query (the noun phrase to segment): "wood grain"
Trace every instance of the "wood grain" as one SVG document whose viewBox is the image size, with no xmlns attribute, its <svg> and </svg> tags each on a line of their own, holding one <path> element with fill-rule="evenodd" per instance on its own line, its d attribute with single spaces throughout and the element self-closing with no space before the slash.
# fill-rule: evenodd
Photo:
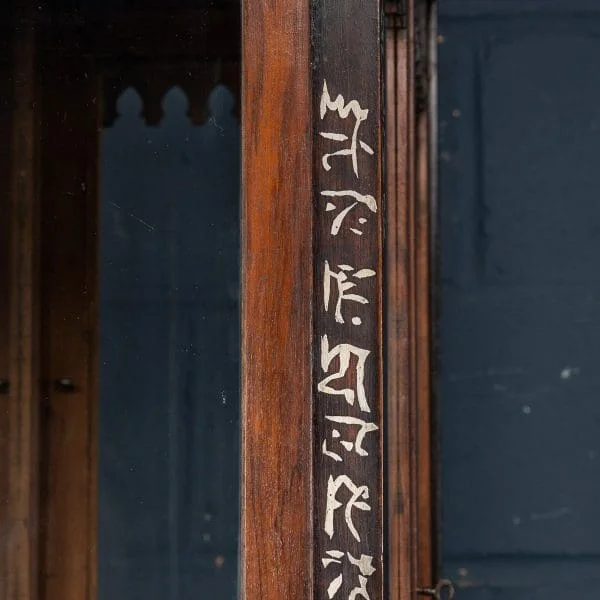
<svg viewBox="0 0 600 600">
<path fill-rule="evenodd" d="M 9 366 L 10 394 L 1 398 L 7 438 L 2 446 L 8 457 L 7 469 L 0 474 L 0 484 L 7 494 L 0 529 L 2 535 L 0 573 L 0 598 L 19 600 L 38 600 L 38 528 L 39 396 L 38 339 L 39 329 L 38 306 L 38 254 L 39 224 L 36 147 L 37 129 L 35 47 L 35 30 L 28 18 L 33 4 L 23 3 L 18 8 L 16 16 L 21 25 L 14 30 L 13 57 L 13 100 L 9 222 L 11 244 L 7 287 L 10 291 L 9 314 Z"/>
<path fill-rule="evenodd" d="M 432 274 L 434 235 L 433 173 L 434 169 L 433 147 L 430 45 L 434 21 L 430 0 L 409 0 L 407 14 L 399 14 L 397 2 L 388 2 L 387 59 L 387 157 L 386 292 L 387 308 L 386 313 L 388 453 L 387 487 L 389 491 L 388 516 L 389 589 L 392 598 L 411 599 L 417 589 L 435 585 L 435 497 L 437 486 L 435 476 L 433 446 L 433 419 L 432 358 L 434 348 L 433 335 Z"/>
<path fill-rule="evenodd" d="M 42 28 L 48 31 L 58 28 L 70 39 L 69 48 L 65 47 L 65 38 L 56 37 L 50 49 L 62 52 L 69 50 L 74 54 L 97 58 L 104 58 L 124 64 L 143 60 L 150 56 L 170 57 L 175 64 L 183 57 L 199 56 L 209 59 L 236 59 L 240 53 L 240 7 L 213 2 L 211 8 L 175 9 L 114 10 L 97 12 L 92 18 L 76 18 L 70 12 L 42 13 L 37 16 Z"/>
<path fill-rule="evenodd" d="M 243 431 L 242 488 L 241 596 L 246 600 L 303 600 L 312 598 L 312 563 L 311 458 L 312 438 L 311 369 L 312 207 L 310 121 L 309 9 L 306 2 L 298 0 L 279 1 L 255 0 L 243 4 L 243 103 L 242 114 L 243 142 L 243 195 L 242 408 Z"/>
<path fill-rule="evenodd" d="M 42 156 L 42 239 L 44 258 L 42 285 L 43 313 L 42 376 L 44 391 L 42 454 L 41 587 L 43 600 L 94 599 L 96 528 L 96 403 L 97 383 L 95 374 L 96 338 L 96 300 L 95 267 L 97 197 L 96 190 L 98 106 L 95 101 L 93 72 L 84 59 L 70 60 L 55 53 L 44 65 L 43 92 L 44 118 Z M 63 378 L 72 378 L 74 388 L 71 392 L 57 387 L 56 382 Z"/>
<path fill-rule="evenodd" d="M 10 207 L 10 174 L 12 143 L 12 119 L 13 113 L 11 99 L 13 95 L 11 65 L 9 61 L 9 56 L 0 56 L 0 137 L 5 141 L 0 148 L 0 215 L 9 215 Z M 10 277 L 9 260 L 10 239 L 9 218 L 1 218 L 0 223 L 0 281 L 8 283 Z M 9 303 L 10 291 L 8 285 L 3 285 L 0 294 L 0 340 L 9 340 Z M 1 343 L 0 348 L 0 379 L 7 381 L 9 374 L 9 352 L 8 343 Z M 0 35 L 7 32 L 0 28 Z M 0 445 L 3 440 L 0 436 Z"/>
<path fill-rule="evenodd" d="M 320 0 L 313 3 L 312 16 L 313 48 L 313 198 L 315 214 L 314 370 L 315 434 L 314 445 L 315 599 L 326 600 L 331 583 L 342 573 L 343 579 L 338 594 L 346 599 L 360 586 L 360 571 L 344 556 L 340 563 L 322 564 L 332 550 L 348 552 L 354 557 L 370 556 L 375 571 L 367 576 L 366 589 L 371 598 L 382 598 L 384 579 L 383 545 L 383 407 L 382 300 L 383 270 L 382 242 L 383 187 L 382 183 L 383 133 L 381 6 L 378 1 L 348 0 Z M 321 364 L 321 339 L 328 335 L 329 349 L 343 343 L 369 352 L 365 365 L 364 385 L 369 412 L 355 402 L 351 407 L 343 397 L 319 392 L 317 383 L 339 368 L 339 358 L 334 359 L 327 372 Z M 351 492 L 343 486 L 336 496 L 342 504 L 333 517 L 333 535 L 324 530 L 329 480 L 347 476 L 355 486 L 367 486 L 369 511 L 354 509 L 352 515 L 357 534 L 351 532 L 342 514 Z M 352 112 L 345 119 L 332 108 L 320 112 L 325 82 L 332 102 L 341 95 L 346 106 L 353 100 L 369 113 L 359 128 L 357 138 L 373 150 L 370 154 L 358 142 L 355 166 L 351 155 L 331 156 L 328 170 L 322 165 L 323 156 L 349 146 L 356 120 Z M 346 271 L 349 281 L 356 285 L 349 293 L 361 295 L 369 302 L 363 305 L 349 300 L 342 300 L 342 315 L 335 318 L 334 309 L 340 293 L 334 280 L 328 308 L 324 305 L 324 283 L 326 275 L 326 261 L 333 272 L 339 273 L 341 265 L 349 265 L 355 271 Z M 357 418 L 376 425 L 379 429 L 366 435 L 363 445 L 367 455 L 345 450 L 332 434 L 338 428 L 342 440 L 353 442 L 357 426 L 339 425 L 334 428 L 326 416 Z M 321 197 L 323 190 L 341 191 L 348 190 L 373 197 L 377 205 L 375 214 L 364 203 L 358 203 L 346 216 L 339 231 L 334 235 L 332 225 L 335 216 L 352 204 L 352 197 Z M 332 387 L 357 390 L 356 357 L 352 357 L 350 369 Z M 362 269 L 371 269 L 377 275 L 362 279 L 354 279 L 352 274 Z M 323 132 L 349 136 L 346 143 L 321 136 Z M 323 441 L 342 460 L 336 460 L 322 452 Z M 336 206 L 335 210 L 325 210 L 329 202 Z"/>
<path fill-rule="evenodd" d="M 12 146 L 12 92 L 12 78 L 11 65 L 9 61 L 10 55 L 3 56 L 0 65 L 0 97 L 6 100 L 0 104 L 0 138 L 7 141 L 0 150 L 0 215 L 10 215 L 10 173 Z M 10 288 L 8 284 L 11 280 L 10 269 L 10 218 L 0 218 L 0 281 L 5 283 L 0 289 L 0 354 L 0 379 L 9 383 L 10 363 L 9 342 L 10 336 Z M 9 422 L 10 418 L 9 405 L 12 400 L 5 389 L 0 391 L 0 531 L 4 531 L 7 521 L 8 493 L 9 453 Z M 5 566 L 3 555 L 8 548 L 0 541 L 0 580 L 3 575 Z"/>
</svg>

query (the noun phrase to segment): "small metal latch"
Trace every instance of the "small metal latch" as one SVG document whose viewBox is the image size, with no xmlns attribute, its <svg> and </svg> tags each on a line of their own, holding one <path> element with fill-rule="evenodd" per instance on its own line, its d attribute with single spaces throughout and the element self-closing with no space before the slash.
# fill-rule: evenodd
<svg viewBox="0 0 600 600">
<path fill-rule="evenodd" d="M 416 592 L 420 595 L 428 596 L 437 600 L 453 600 L 455 593 L 454 587 L 451 581 L 447 579 L 443 579 L 438 582 L 434 588 L 418 588 Z"/>
<path fill-rule="evenodd" d="M 386 29 L 402 30 L 406 30 L 408 26 L 408 4 L 407 0 L 388 0 L 385 4 L 385 9 Z"/>
</svg>

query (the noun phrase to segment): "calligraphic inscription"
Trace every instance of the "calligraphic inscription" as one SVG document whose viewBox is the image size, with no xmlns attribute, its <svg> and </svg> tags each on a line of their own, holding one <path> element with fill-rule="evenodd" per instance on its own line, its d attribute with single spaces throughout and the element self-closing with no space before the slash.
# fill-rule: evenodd
<svg viewBox="0 0 600 600">
<path fill-rule="evenodd" d="M 312 9 L 313 53 L 313 199 L 315 220 L 314 233 L 314 439 L 314 468 L 315 598 L 319 600 L 383 600 L 382 527 L 383 502 L 382 485 L 382 247 L 382 175 L 380 2 L 376 0 L 314 0 Z"/>
</svg>

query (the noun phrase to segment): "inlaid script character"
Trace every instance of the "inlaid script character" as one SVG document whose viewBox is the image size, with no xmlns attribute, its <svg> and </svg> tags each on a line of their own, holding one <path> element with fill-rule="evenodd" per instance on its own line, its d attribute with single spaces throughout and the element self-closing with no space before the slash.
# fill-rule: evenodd
<svg viewBox="0 0 600 600">
<path fill-rule="evenodd" d="M 333 101 L 329 93 L 326 80 L 324 83 L 320 103 L 320 117 L 322 121 L 329 110 L 336 112 L 340 118 L 346 120 L 351 114 L 355 120 L 351 136 L 342 133 L 330 132 L 319 132 L 323 138 L 337 142 L 346 142 L 350 139 L 350 145 L 334 152 L 324 154 L 322 158 L 322 163 L 325 170 L 329 171 L 331 167 L 329 160 L 331 156 L 351 156 L 352 162 L 353 170 L 357 178 L 359 177 L 357 152 L 359 147 L 369 155 L 373 155 L 374 151 L 368 144 L 363 141 L 358 139 L 358 134 L 360 126 L 368 117 L 369 111 L 362 108 L 357 100 L 352 100 L 346 103 L 342 95 L 338 95 Z"/>
<path fill-rule="evenodd" d="M 343 395 L 347 403 L 353 407 L 356 397 L 361 411 L 366 412 L 371 412 L 367 401 L 364 383 L 366 360 L 371 351 L 345 343 L 340 344 L 330 349 L 328 335 L 323 335 L 321 339 L 321 367 L 324 373 L 328 373 L 332 362 L 336 358 L 340 359 L 338 371 L 327 376 L 318 383 L 318 391 L 330 395 Z M 355 382 L 356 389 L 346 387 L 341 389 L 331 387 L 331 382 L 344 378 L 350 369 L 351 360 L 353 356 L 357 358 L 354 376 L 350 378 Z"/>
<path fill-rule="evenodd" d="M 324 529 L 331 540 L 334 534 L 334 520 L 335 512 L 344 505 L 344 502 L 340 502 L 337 498 L 337 494 L 342 487 L 345 487 L 351 495 L 350 499 L 345 503 L 344 513 L 344 518 L 347 526 L 353 537 L 360 542 L 361 538 L 354 524 L 352 512 L 355 508 L 362 511 L 371 511 L 370 505 L 363 500 L 369 500 L 369 490 L 367 485 L 359 486 L 355 485 L 347 475 L 340 475 L 334 479 L 331 474 L 328 481 L 325 521 Z"/>
<path fill-rule="evenodd" d="M 320 191 L 320 195 L 328 198 L 325 209 L 327 213 L 338 210 L 338 199 L 345 198 L 350 198 L 350 204 L 341 210 L 333 220 L 330 231 L 332 236 L 337 236 L 346 217 L 354 208 L 360 205 L 364 205 L 373 213 L 377 213 L 377 204 L 375 199 L 372 195 L 362 194 L 352 190 L 344 190 L 338 191 L 328 190 Z M 350 231 L 357 235 L 363 235 L 363 230 L 356 227 L 349 227 Z M 368 220 L 364 217 L 358 217 L 358 223 L 360 226 L 365 225 Z"/>
<path fill-rule="evenodd" d="M 360 574 L 358 575 L 359 585 L 353 588 L 347 600 L 354 600 L 359 597 L 366 600 L 370 600 L 367 589 L 368 578 L 377 570 L 372 566 L 373 557 L 363 554 L 357 559 L 349 553 L 336 550 L 330 550 L 326 552 L 327 557 L 321 559 L 324 569 L 330 565 L 335 564 L 343 565 L 343 560 L 345 556 L 350 564 L 358 568 Z M 344 581 L 344 574 L 341 573 L 331 581 L 327 590 L 329 600 L 335 598 Z"/>
<path fill-rule="evenodd" d="M 339 444 L 348 452 L 354 451 L 358 456 L 368 456 L 368 453 L 362 446 L 365 436 L 369 433 L 379 429 L 375 423 L 370 423 L 358 418 L 347 416 L 326 416 L 325 419 L 333 423 L 351 426 L 358 426 L 358 431 L 353 441 L 345 439 L 341 439 L 342 434 L 337 428 L 333 428 L 331 436 L 334 440 L 339 440 Z M 322 453 L 338 462 L 342 462 L 342 456 L 327 447 L 327 440 L 324 440 L 322 446 Z"/>
<path fill-rule="evenodd" d="M 324 306 L 326 311 L 329 311 L 329 307 L 331 295 L 332 280 L 336 281 L 337 295 L 337 299 L 335 309 L 335 321 L 341 324 L 345 322 L 342 312 L 342 301 L 350 301 L 362 304 L 368 304 L 369 300 L 365 297 L 358 294 L 348 292 L 358 285 L 350 279 L 353 278 L 358 280 L 373 277 L 377 274 L 374 270 L 366 268 L 357 270 L 352 266 L 343 264 L 338 266 L 339 271 L 335 271 L 331 269 L 328 261 L 325 261 L 324 278 Z M 360 317 L 354 316 L 352 320 L 353 325 L 359 325 L 363 322 Z"/>
</svg>

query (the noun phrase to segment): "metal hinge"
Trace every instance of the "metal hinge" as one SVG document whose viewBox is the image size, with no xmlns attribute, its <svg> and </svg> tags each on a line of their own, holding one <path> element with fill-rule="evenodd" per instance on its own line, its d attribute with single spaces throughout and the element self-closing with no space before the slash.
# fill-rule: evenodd
<svg viewBox="0 0 600 600">
<path fill-rule="evenodd" d="M 428 596 L 437 600 L 453 600 L 455 593 L 454 587 L 451 581 L 447 579 L 442 579 L 437 583 L 435 587 L 423 588 L 418 588 L 416 592 L 420 595 Z"/>
<path fill-rule="evenodd" d="M 386 29 L 402 30 L 406 30 L 408 26 L 408 0 L 388 0 L 385 4 L 385 23 Z"/>
</svg>

